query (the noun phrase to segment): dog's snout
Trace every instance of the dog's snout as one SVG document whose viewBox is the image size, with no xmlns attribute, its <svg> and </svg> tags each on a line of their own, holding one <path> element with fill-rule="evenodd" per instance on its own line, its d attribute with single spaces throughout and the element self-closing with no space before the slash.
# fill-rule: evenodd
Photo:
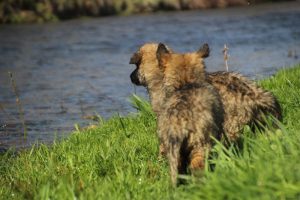
<svg viewBox="0 0 300 200">
<path fill-rule="evenodd" d="M 132 83 L 136 85 L 141 85 L 141 84 L 138 77 L 137 69 L 135 69 L 131 74 L 130 76 L 131 80 Z"/>
</svg>

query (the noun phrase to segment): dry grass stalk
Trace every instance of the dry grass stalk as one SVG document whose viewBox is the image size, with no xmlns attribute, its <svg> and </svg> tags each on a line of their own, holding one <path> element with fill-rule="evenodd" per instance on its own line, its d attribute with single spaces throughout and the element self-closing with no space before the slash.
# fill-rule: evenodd
<svg viewBox="0 0 300 200">
<path fill-rule="evenodd" d="M 222 52 L 223 52 L 224 58 L 225 66 L 227 73 L 229 70 L 228 64 L 229 56 L 228 51 L 229 49 L 226 44 L 224 44 L 224 48 Z"/>
<path fill-rule="evenodd" d="M 24 136 L 25 139 L 27 135 L 27 129 L 24 116 L 24 111 L 20 100 L 19 95 L 16 84 L 15 80 L 13 78 L 13 74 L 10 72 L 8 72 L 11 82 L 12 89 L 15 94 L 16 98 L 16 103 L 18 107 L 20 120 L 22 124 Z"/>
</svg>

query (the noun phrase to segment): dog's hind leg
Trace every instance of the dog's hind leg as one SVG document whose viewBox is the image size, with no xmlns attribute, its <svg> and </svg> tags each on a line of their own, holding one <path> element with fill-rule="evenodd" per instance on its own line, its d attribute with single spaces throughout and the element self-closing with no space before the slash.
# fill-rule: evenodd
<svg viewBox="0 0 300 200">
<path fill-rule="evenodd" d="M 177 178 L 179 165 L 180 159 L 180 145 L 177 143 L 171 143 L 169 146 L 168 153 L 168 157 L 170 168 L 170 173 L 171 179 L 173 186 L 176 186 L 177 182 Z"/>
</svg>

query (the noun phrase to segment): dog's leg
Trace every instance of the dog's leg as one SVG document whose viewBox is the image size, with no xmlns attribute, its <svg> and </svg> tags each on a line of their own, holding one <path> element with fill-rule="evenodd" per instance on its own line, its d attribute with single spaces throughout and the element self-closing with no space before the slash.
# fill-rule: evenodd
<svg viewBox="0 0 300 200">
<path fill-rule="evenodd" d="M 192 172 L 204 169 L 205 165 L 205 149 L 202 147 L 196 147 L 198 148 L 193 149 L 190 154 L 190 168 Z"/>
<path fill-rule="evenodd" d="M 170 144 L 168 154 L 169 163 L 170 167 L 170 171 L 171 181 L 174 187 L 175 185 L 176 187 L 177 181 L 178 170 L 180 159 L 180 148 L 179 144 Z"/>
</svg>

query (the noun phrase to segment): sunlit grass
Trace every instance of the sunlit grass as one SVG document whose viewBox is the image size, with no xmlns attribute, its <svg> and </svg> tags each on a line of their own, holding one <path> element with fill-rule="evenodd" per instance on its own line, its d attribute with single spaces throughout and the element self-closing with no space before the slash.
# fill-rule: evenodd
<svg viewBox="0 0 300 200">
<path fill-rule="evenodd" d="M 284 121 L 281 130 L 272 130 L 254 135 L 246 128 L 243 137 L 243 143 L 239 149 L 234 146 L 226 149 L 223 145 L 217 144 L 214 149 L 213 155 L 209 162 L 214 169 L 207 167 L 202 178 L 187 177 L 188 183 L 174 189 L 170 186 L 167 161 L 158 158 L 158 141 L 156 135 L 156 121 L 148 102 L 137 97 L 132 97 L 132 104 L 140 111 L 125 117 L 115 116 L 106 121 L 99 121 L 97 128 L 74 132 L 67 140 L 56 142 L 50 147 L 41 145 L 16 155 L 12 151 L 0 157 L 0 198 L 5 199 L 124 199 L 300 199 L 300 110 L 300 64 L 291 69 L 283 70 L 279 72 L 274 76 L 260 82 L 263 87 L 270 90 L 279 98 L 284 112 Z"/>
</svg>

